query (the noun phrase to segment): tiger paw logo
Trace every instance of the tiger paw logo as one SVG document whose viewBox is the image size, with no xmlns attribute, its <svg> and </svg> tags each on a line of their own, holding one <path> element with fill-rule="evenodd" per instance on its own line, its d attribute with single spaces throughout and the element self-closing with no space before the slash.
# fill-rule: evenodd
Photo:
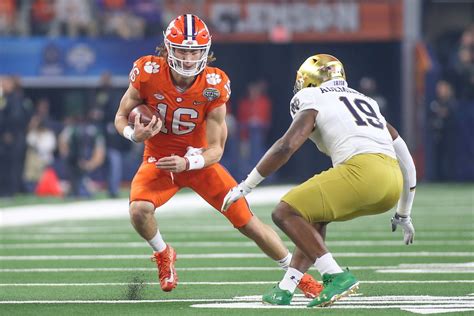
<svg viewBox="0 0 474 316">
<path fill-rule="evenodd" d="M 147 61 L 144 66 L 144 70 L 146 73 L 150 73 L 150 74 L 154 73 L 158 73 L 159 71 L 160 66 L 155 62 Z"/>
<path fill-rule="evenodd" d="M 219 84 L 222 80 L 220 75 L 215 73 L 211 73 L 206 75 L 206 79 L 208 84 L 215 85 Z"/>
</svg>

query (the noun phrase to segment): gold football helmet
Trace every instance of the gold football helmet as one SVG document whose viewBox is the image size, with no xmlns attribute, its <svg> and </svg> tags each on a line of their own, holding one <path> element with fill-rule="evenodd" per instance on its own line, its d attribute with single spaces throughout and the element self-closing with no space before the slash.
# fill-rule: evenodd
<svg viewBox="0 0 474 316">
<path fill-rule="evenodd" d="M 294 92 L 295 94 L 302 89 L 308 87 L 318 87 L 324 82 L 334 79 L 340 78 L 346 80 L 343 64 L 335 57 L 327 54 L 318 54 L 310 57 L 302 64 L 298 70 L 294 87 Z"/>
</svg>

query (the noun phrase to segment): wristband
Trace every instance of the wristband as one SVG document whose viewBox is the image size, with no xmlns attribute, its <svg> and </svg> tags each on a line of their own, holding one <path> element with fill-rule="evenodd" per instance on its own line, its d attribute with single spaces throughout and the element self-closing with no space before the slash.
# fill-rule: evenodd
<svg viewBox="0 0 474 316">
<path fill-rule="evenodd" d="M 201 155 L 195 155 L 191 156 L 186 156 L 184 157 L 186 161 L 186 170 L 192 170 L 201 169 L 203 168 L 205 164 L 205 160 L 203 156 Z"/>
<path fill-rule="evenodd" d="M 247 186 L 252 189 L 254 188 L 261 182 L 265 179 L 258 171 L 255 167 L 247 177 L 245 181 L 244 181 Z"/>
<path fill-rule="evenodd" d="M 123 136 L 131 141 L 135 143 L 137 142 L 134 137 L 134 129 L 131 127 L 127 125 L 124 129 L 123 132 Z"/>
</svg>

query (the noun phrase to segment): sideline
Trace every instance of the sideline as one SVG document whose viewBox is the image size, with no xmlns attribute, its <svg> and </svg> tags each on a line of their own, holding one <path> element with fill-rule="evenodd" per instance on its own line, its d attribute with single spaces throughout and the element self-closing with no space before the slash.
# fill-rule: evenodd
<svg viewBox="0 0 474 316">
<path fill-rule="evenodd" d="M 31 205 L 19 207 L 11 207 L 0 209 L 0 227 L 21 226 L 68 220 L 108 219 L 113 218 L 128 218 L 128 199 L 110 199 L 108 200 L 102 200 L 84 201 L 60 204 L 53 204 Z M 178 194 L 160 208 L 160 214 L 189 214 L 211 210 L 212 207 L 194 192 Z M 267 187 L 257 188 L 248 196 L 248 201 L 251 206 L 259 206 L 269 204 L 276 204 L 279 200 L 292 186 L 271 186 Z"/>
</svg>

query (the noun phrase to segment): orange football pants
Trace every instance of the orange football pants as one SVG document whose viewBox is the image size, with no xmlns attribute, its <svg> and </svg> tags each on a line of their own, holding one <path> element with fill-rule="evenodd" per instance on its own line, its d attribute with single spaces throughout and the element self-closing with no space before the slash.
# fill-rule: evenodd
<svg viewBox="0 0 474 316">
<path fill-rule="evenodd" d="M 148 162 L 146 156 L 131 183 L 130 203 L 134 201 L 149 201 L 157 208 L 164 204 L 182 188 L 187 187 L 193 190 L 219 212 L 224 198 L 230 189 L 238 184 L 235 180 L 223 166 L 217 163 L 203 169 L 187 171 L 179 173 L 173 173 L 173 178 L 169 172 L 156 168 L 155 162 Z M 226 212 L 222 213 L 236 228 L 244 227 L 250 220 L 253 215 L 245 199 L 240 199 L 232 205 Z"/>
</svg>

